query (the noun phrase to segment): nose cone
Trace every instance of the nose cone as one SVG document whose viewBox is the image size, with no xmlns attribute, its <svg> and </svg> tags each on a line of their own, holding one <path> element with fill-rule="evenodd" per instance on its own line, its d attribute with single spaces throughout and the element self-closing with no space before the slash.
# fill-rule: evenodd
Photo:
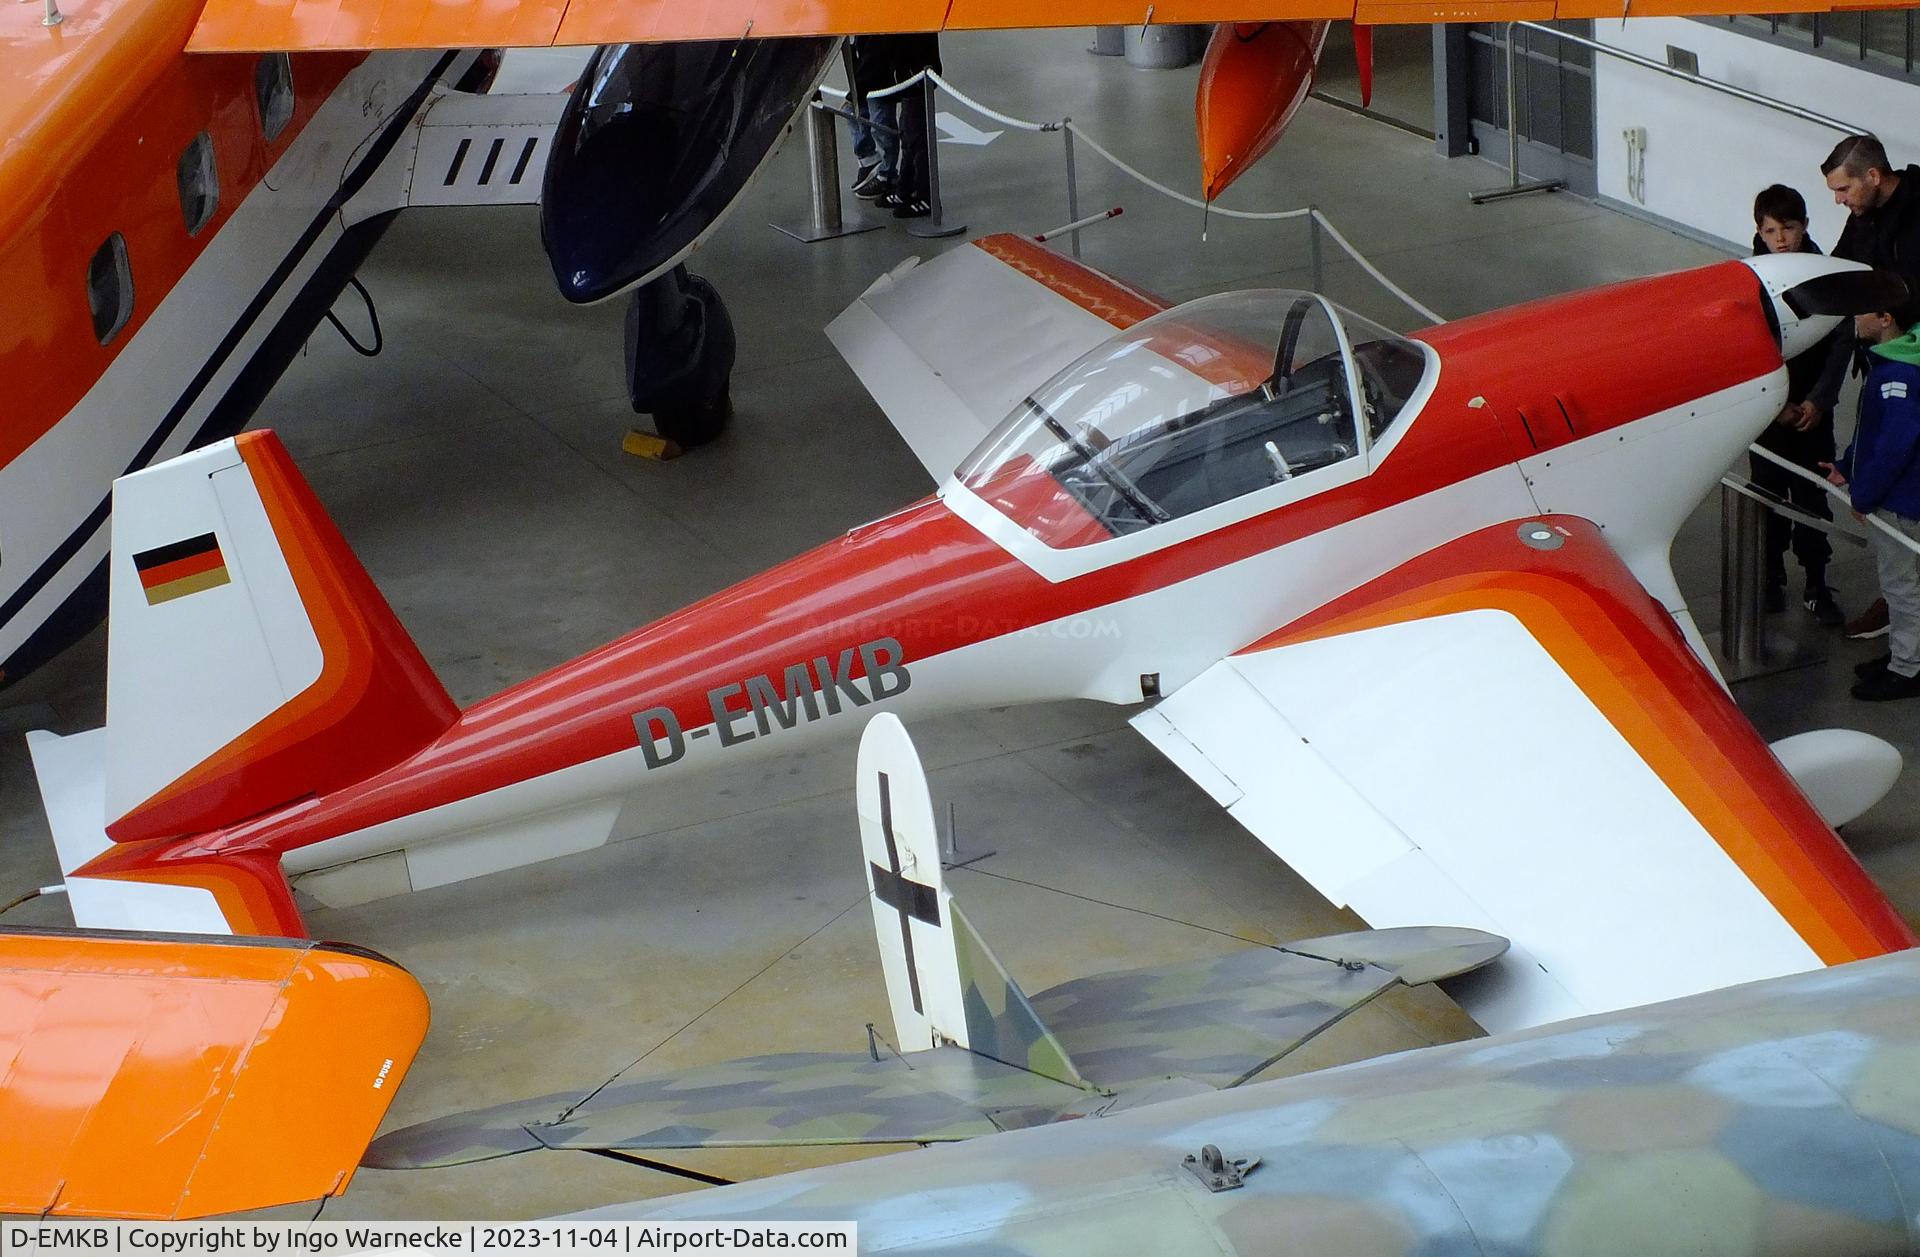
<svg viewBox="0 0 1920 1257">
<path fill-rule="evenodd" d="M 1744 260 L 1760 279 L 1772 308 L 1772 321 L 1776 324 L 1783 358 L 1792 358 L 1812 347 L 1842 322 L 1844 313 L 1814 312 L 1804 300 L 1790 299 L 1790 295 L 1811 282 L 1849 273 L 1870 272 L 1870 268 L 1860 263 L 1817 254 L 1796 253 L 1758 255 Z"/>
<path fill-rule="evenodd" d="M 1219 25 L 1213 33 L 1203 62 L 1196 97 L 1196 125 L 1202 166 L 1203 196 L 1211 202 L 1275 144 L 1312 85 L 1319 54 L 1326 36 L 1326 21 Z"/>
<path fill-rule="evenodd" d="M 545 175 L 541 212 L 542 236 L 560 291 L 577 304 L 599 301 L 658 276 L 687 256 L 716 225 L 776 147 L 823 71 L 837 41 L 804 38 L 605 46 L 594 53 L 562 115 Z"/>
</svg>

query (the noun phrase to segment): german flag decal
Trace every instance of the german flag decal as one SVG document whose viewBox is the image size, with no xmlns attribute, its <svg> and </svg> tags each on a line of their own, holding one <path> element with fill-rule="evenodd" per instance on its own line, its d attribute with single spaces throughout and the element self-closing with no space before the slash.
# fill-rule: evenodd
<svg viewBox="0 0 1920 1257">
<path fill-rule="evenodd" d="M 215 535 L 208 533 L 135 554 L 133 560 L 149 605 L 155 605 L 229 583 L 230 577 Z"/>
</svg>

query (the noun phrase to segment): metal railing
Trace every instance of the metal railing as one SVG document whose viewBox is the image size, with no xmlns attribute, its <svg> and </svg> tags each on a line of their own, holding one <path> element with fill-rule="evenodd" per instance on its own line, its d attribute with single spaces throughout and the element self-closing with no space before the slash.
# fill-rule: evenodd
<svg viewBox="0 0 1920 1257">
<path fill-rule="evenodd" d="M 1577 34 L 1534 22 L 1517 20 L 1504 23 L 1507 106 L 1508 165 L 1509 186 L 1472 193 L 1470 199 L 1476 204 L 1565 186 L 1563 180 L 1521 181 L 1519 158 L 1520 153 L 1516 79 L 1516 28 L 1543 34 L 1629 64 L 1847 134 L 1867 134 L 1870 129 L 1716 79 L 1678 69 L 1663 62 Z"/>
</svg>

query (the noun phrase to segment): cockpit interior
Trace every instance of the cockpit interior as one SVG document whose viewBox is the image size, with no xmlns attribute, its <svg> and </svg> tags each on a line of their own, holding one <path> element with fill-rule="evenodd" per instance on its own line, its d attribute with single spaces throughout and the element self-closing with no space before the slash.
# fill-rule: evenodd
<svg viewBox="0 0 1920 1257">
<path fill-rule="evenodd" d="M 1127 329 L 1083 356 L 1024 399 L 960 470 L 961 483 L 1051 547 L 1071 549 L 1130 534 L 1360 457 L 1387 434 L 1423 380 L 1432 351 L 1308 292 L 1257 290 L 1222 294 L 1175 307 Z"/>
</svg>

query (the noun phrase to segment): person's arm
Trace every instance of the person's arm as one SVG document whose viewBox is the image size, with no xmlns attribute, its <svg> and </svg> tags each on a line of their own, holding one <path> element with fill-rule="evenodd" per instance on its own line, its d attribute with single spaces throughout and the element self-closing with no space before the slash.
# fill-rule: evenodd
<svg viewBox="0 0 1920 1257">
<path fill-rule="evenodd" d="M 1870 381 L 1868 386 L 1882 389 L 1872 458 L 1848 469 L 1853 509 L 1865 515 L 1881 508 L 1887 496 L 1908 472 L 1920 450 L 1920 397 L 1908 396 L 1917 389 L 1903 387 L 1894 395 L 1887 395 L 1887 383 L 1875 384 Z"/>
<path fill-rule="evenodd" d="M 1828 420 L 1836 414 L 1840 392 L 1853 357 L 1853 337 L 1845 325 L 1836 328 L 1806 352 L 1815 355 L 1822 355 L 1820 371 L 1804 400 L 1816 406 Z"/>
<path fill-rule="evenodd" d="M 1851 342 L 1853 338 L 1851 331 L 1843 325 L 1836 328 L 1814 347 L 1814 351 L 1822 354 L 1822 369 L 1806 399 L 1818 407 L 1829 420 L 1836 414 L 1840 394 L 1852 352 Z"/>
</svg>

